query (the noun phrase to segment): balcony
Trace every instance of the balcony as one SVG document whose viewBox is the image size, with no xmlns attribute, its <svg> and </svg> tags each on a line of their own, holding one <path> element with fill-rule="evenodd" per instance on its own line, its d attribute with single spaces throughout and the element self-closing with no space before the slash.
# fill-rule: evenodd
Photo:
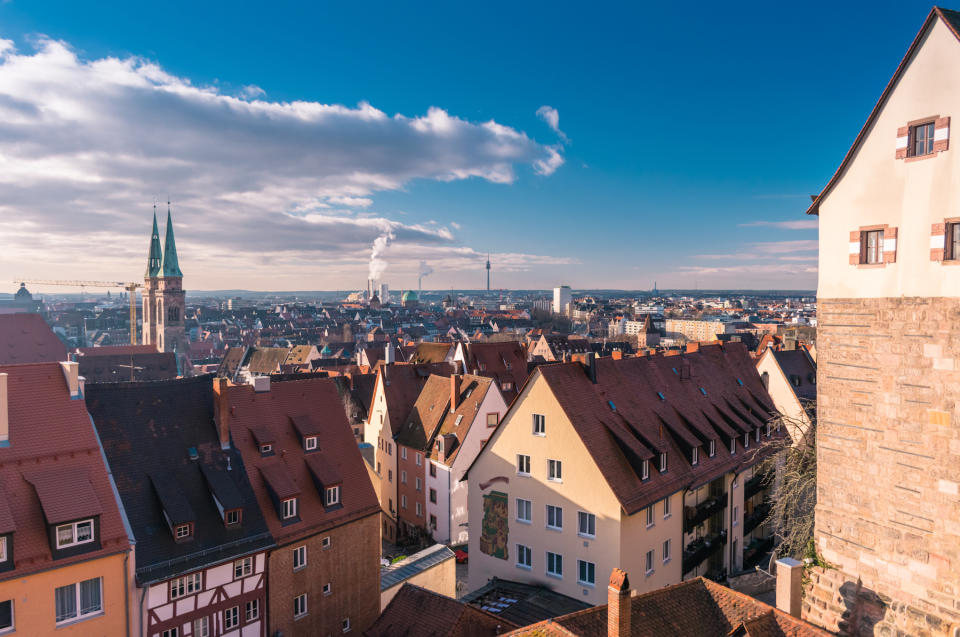
<svg viewBox="0 0 960 637">
<path fill-rule="evenodd" d="M 773 549 L 774 543 L 774 536 L 769 536 L 771 537 L 754 539 L 745 549 L 743 553 L 743 570 L 751 570 L 764 559 L 765 556 Z"/>
<path fill-rule="evenodd" d="M 744 490 L 744 499 L 748 499 L 765 489 L 769 486 L 769 473 L 760 473 L 755 475 L 745 483 Z"/>
<path fill-rule="evenodd" d="M 683 552 L 682 569 L 684 574 L 688 573 L 725 545 L 727 540 L 727 534 L 725 530 L 706 537 L 696 539 L 689 543 Z"/>
<path fill-rule="evenodd" d="M 725 509 L 728 503 L 726 492 L 719 495 L 712 496 L 701 503 L 693 507 L 689 506 L 684 506 L 684 532 L 689 533 L 700 524 L 714 515 Z"/>
<path fill-rule="evenodd" d="M 771 506 L 769 502 L 765 502 L 762 504 L 755 507 L 752 513 L 746 516 L 743 522 L 743 534 L 746 535 L 751 532 L 764 522 L 769 514 Z"/>
</svg>

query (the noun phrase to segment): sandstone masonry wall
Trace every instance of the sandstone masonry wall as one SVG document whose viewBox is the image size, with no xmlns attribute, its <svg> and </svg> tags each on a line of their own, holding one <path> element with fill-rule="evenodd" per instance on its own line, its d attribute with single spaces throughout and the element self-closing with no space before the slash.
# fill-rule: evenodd
<svg viewBox="0 0 960 637">
<path fill-rule="evenodd" d="M 902 298 L 820 299 L 818 309 L 818 501 L 816 513 L 816 543 L 821 556 L 837 569 L 811 570 L 803 617 L 828 629 L 850 635 L 960 635 L 960 377 L 960 298 Z"/>
</svg>

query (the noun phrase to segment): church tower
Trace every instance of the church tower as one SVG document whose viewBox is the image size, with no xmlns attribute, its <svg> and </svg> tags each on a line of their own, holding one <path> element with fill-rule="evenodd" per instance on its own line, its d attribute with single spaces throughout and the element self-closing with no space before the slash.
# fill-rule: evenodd
<svg viewBox="0 0 960 637">
<path fill-rule="evenodd" d="M 155 345 L 159 351 L 185 353 L 187 342 L 184 324 L 185 294 L 182 288 L 182 273 L 179 267 L 171 215 L 168 201 L 168 213 L 165 242 L 161 253 L 159 235 L 155 210 L 143 296 L 143 320 L 142 343 Z"/>
</svg>

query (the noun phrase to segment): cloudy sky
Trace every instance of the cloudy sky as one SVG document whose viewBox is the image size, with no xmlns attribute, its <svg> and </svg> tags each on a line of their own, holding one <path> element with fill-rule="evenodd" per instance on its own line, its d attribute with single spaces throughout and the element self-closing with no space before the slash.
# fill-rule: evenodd
<svg viewBox="0 0 960 637">
<path fill-rule="evenodd" d="M 584 10 L 584 5 L 518 3 L 406 8 L 399 3 L 342 3 L 336 8 L 304 8 L 301 3 L 174 3 L 142 5 L 11 0 L 0 5 L 0 273 L 15 277 L 136 280 L 144 270 L 154 201 L 164 221 L 169 196 L 187 289 L 323 290 L 361 288 L 372 269 L 395 289 L 413 287 L 422 270 L 426 289 L 482 286 L 487 251 L 491 253 L 494 287 L 601 287 L 814 288 L 816 280 L 816 221 L 802 214 L 839 162 L 929 9 L 919 2 L 856 6 L 812 3 L 781 10 L 768 4 L 705 5 L 682 16 L 663 6 Z"/>
</svg>

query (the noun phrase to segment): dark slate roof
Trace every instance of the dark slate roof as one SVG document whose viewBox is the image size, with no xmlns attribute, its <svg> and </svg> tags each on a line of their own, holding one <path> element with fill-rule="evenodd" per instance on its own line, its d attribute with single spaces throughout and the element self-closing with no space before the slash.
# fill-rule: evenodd
<svg viewBox="0 0 960 637">
<path fill-rule="evenodd" d="M 518 626 L 525 626 L 540 621 L 590 608 L 590 605 L 582 601 L 553 591 L 547 587 L 501 579 L 494 577 L 484 586 L 462 597 L 461 601 L 496 615 Z"/>
<path fill-rule="evenodd" d="M 792 389 L 799 399 L 816 400 L 817 395 L 816 380 L 816 366 L 805 349 L 795 349 L 797 350 L 771 351 Z"/>
<path fill-rule="evenodd" d="M 148 383 L 118 383 L 91 385 L 86 389 L 86 401 L 105 450 L 136 541 L 136 575 L 141 583 L 158 581 L 211 564 L 225 561 L 272 546 L 273 542 L 250 485 L 241 455 L 234 450 L 222 451 L 213 419 L 212 375 Z M 164 506 L 172 508 L 177 518 L 194 516 L 194 538 L 185 542 L 176 543 L 163 515 Z M 212 493 L 242 505 L 242 522 L 238 527 L 226 528 L 214 503 Z M 191 460 L 192 449 L 196 451 L 197 459 Z"/>
<path fill-rule="evenodd" d="M 103 383 L 133 380 L 144 381 L 169 380 L 177 377 L 176 355 L 172 352 L 159 352 L 152 346 L 125 346 L 90 347 L 78 350 L 79 374 L 85 378 L 87 383 Z"/>
<path fill-rule="evenodd" d="M 416 553 L 399 562 L 381 570 L 381 591 L 385 590 L 450 559 L 455 559 L 455 554 L 447 547 L 441 544 L 436 544 Z"/>
</svg>

